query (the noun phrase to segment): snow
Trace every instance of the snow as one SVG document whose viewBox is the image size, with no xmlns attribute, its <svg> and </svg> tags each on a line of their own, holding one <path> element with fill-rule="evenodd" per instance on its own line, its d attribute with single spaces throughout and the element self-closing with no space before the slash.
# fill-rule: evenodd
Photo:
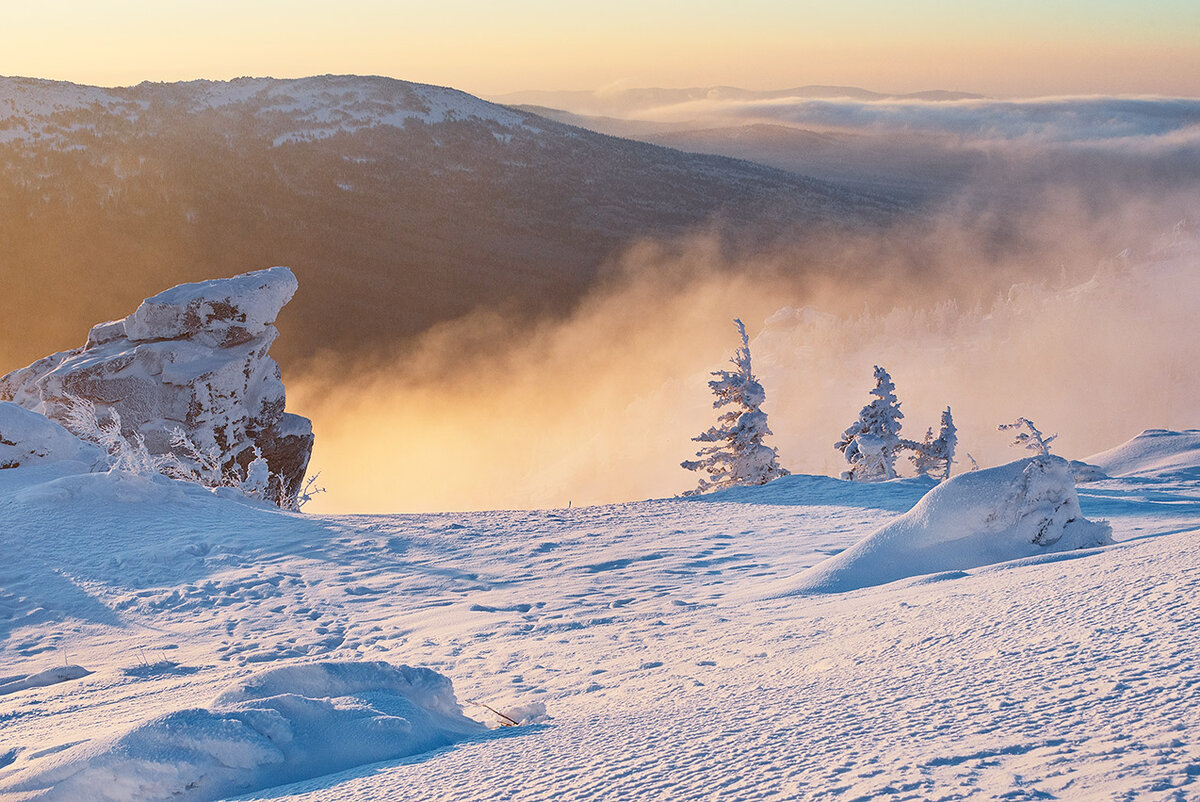
<svg viewBox="0 0 1200 802">
<path fill-rule="evenodd" d="M 1099 468 L 1108 475 L 1124 477 L 1180 475 L 1200 479 L 1200 430 L 1173 431 L 1158 429 L 1150 429 L 1142 432 L 1129 441 L 1114 448 L 1087 458 L 1083 461 Z"/>
<path fill-rule="evenodd" d="M 12 790 L 24 792 L 52 789 L 53 798 L 83 802 L 154 799 L 209 800 L 305 779 L 359 765 L 428 751 L 486 731 L 485 726 L 462 715 L 447 679 L 434 671 L 378 662 L 283 666 L 249 678 L 218 696 L 211 708 L 190 708 L 162 715 L 111 741 L 93 746 L 80 757 L 65 760 L 15 783 Z"/>
<path fill-rule="evenodd" d="M 79 665 L 64 665 L 24 676 L 0 678 L 0 696 L 32 688 L 36 688 L 82 678 L 91 673 Z"/>
<path fill-rule="evenodd" d="M 800 574 L 785 593 L 842 592 L 919 575 L 959 570 L 1040 555 L 1112 544 L 1109 526 L 1084 519 L 1068 462 L 1058 457 L 1034 457 L 999 467 L 961 474 L 935 487 L 910 510 L 850 548 Z"/>
<path fill-rule="evenodd" d="M 298 288 L 297 280 L 289 267 L 277 266 L 228 278 L 180 284 L 144 300 L 124 322 L 124 335 L 133 341 L 181 338 L 203 332 L 216 339 L 235 325 L 246 339 L 262 336 L 274 322 L 279 312 L 291 299 Z M 226 324 L 214 332 L 213 320 Z M 100 324 L 104 333 L 115 324 Z M 204 343 L 213 347 L 225 344 L 218 341 Z"/>
<path fill-rule="evenodd" d="M 27 410 L 11 401 L 0 401 L 0 469 L 17 467 L 43 461 L 75 461 L 87 466 L 97 465 L 106 455 L 99 447 L 81 440 L 60 425 L 37 413 Z"/>
<path fill-rule="evenodd" d="M 522 128 L 537 133 L 536 127 L 526 125 L 527 115 L 456 90 L 377 77 L 325 75 L 295 79 L 241 78 L 223 82 L 195 81 L 167 85 L 150 83 L 109 89 L 42 80 L 0 77 L 0 144 L 54 139 L 63 149 L 81 147 L 72 141 L 79 133 L 105 134 L 94 126 L 67 123 L 71 111 L 100 109 L 112 118 L 105 123 L 145 123 L 151 116 L 151 97 L 170 105 L 173 115 L 250 111 L 265 126 L 285 126 L 272 134 L 273 146 L 317 140 L 379 126 L 400 127 L 412 122 L 431 125 L 457 121 L 477 121 L 503 130 L 495 131 L 498 142 L 509 142 L 511 130 Z"/>
<path fill-rule="evenodd" d="M 969 524 L 1031 463 L 1026 461 L 942 483 L 916 478 L 868 484 L 804 475 L 702 496 L 563 510 L 371 516 L 301 516 L 170 480 L 137 482 L 55 461 L 0 471 L 0 658 L 6 680 L 73 664 L 93 672 L 77 679 L 8 693 L 0 707 L 0 798 L 73 798 L 69 778 L 105 777 L 91 788 L 127 798 L 159 798 L 202 774 L 208 784 L 184 793 L 272 800 L 479 799 L 1113 798 L 1176 799 L 1194 797 L 1200 759 L 1197 652 L 1200 648 L 1200 483 L 1176 474 L 1102 480 L 1076 491 L 1082 517 L 1110 522 L 1115 545 L 1026 556 L 835 593 L 764 599 L 799 574 L 922 508 L 943 535 L 957 499 Z M 413 734 L 447 726 L 442 746 L 398 738 L 418 751 L 388 758 L 369 721 L 422 716 Z M 447 685 L 425 673 L 440 703 L 401 682 L 402 666 L 422 667 L 449 679 L 465 715 L 498 728 L 498 712 L 529 724 L 485 731 L 456 717 Z M 1064 489 L 1052 470 L 1045 484 Z"/>
</svg>

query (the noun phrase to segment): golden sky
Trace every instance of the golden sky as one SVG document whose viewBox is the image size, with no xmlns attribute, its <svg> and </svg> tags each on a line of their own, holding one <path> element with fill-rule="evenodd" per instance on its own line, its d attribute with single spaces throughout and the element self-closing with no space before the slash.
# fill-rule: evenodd
<svg viewBox="0 0 1200 802">
<path fill-rule="evenodd" d="M 710 0 L 612 0 L 588 4 L 546 0 L 441 0 L 437 2 L 265 0 L 236 3 L 225 0 L 47 0 L 6 4 L 0 39 L 0 74 L 53 78 L 104 85 L 257 75 L 288 77 L 326 73 L 376 74 L 455 87 L 485 95 L 525 89 L 594 89 L 612 86 L 688 86 L 722 84 L 761 89 L 813 84 L 844 84 L 895 92 L 938 88 L 1004 95 L 1079 93 L 1140 93 L 1200 95 L 1200 4 L 1194 0 L 1143 0 L 1139 3 L 1104 0 L 1010 0 L 1004 3 L 868 0 L 839 3 L 753 0 L 737 4 Z"/>
</svg>

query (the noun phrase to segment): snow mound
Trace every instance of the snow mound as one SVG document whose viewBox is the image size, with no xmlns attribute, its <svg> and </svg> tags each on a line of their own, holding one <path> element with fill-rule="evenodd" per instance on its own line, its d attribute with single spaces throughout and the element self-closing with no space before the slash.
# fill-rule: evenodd
<svg viewBox="0 0 1200 802">
<path fill-rule="evenodd" d="M 0 468 L 14 468 L 32 463 L 68 460 L 81 462 L 89 466 L 98 465 L 106 455 L 98 446 L 82 441 L 59 424 L 38 413 L 26 409 L 10 401 L 0 401 Z"/>
<path fill-rule="evenodd" d="M 1200 430 L 1194 429 L 1175 431 L 1149 428 L 1125 443 L 1087 458 L 1086 462 L 1097 466 L 1110 476 L 1119 477 L 1200 478 Z"/>
<path fill-rule="evenodd" d="M 994 468 L 961 474 L 935 487 L 910 510 L 846 550 L 806 570 L 788 582 L 784 595 L 839 592 L 878 585 L 907 577 L 959 570 L 1043 554 L 1112 544 L 1110 526 L 1084 519 L 1068 463 L 1060 458 L 1038 456 Z"/>
<path fill-rule="evenodd" d="M 288 666 L 253 676 L 218 696 L 212 707 L 175 711 L 144 724 L 114 740 L 88 747 L 84 757 L 65 758 L 63 763 L 1 790 L 41 793 L 56 800 L 211 800 L 311 778 L 365 764 L 423 753 L 487 731 L 483 725 L 462 715 L 449 679 L 429 669 L 374 663 L 349 662 Z"/>
<path fill-rule="evenodd" d="M 47 686 L 82 678 L 93 673 L 78 665 L 63 665 L 24 676 L 18 676 L 14 678 L 0 679 L 0 696 L 9 694 L 28 689 Z"/>
</svg>

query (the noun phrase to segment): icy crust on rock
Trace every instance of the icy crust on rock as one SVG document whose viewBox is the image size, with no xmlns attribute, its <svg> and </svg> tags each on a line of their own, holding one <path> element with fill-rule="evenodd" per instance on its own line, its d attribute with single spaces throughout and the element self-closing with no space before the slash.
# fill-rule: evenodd
<svg viewBox="0 0 1200 802">
<path fill-rule="evenodd" d="M 1074 482 L 1067 460 L 1052 456 L 1037 456 L 994 468 L 961 474 L 933 488 L 910 510 L 846 550 L 810 568 L 788 582 L 782 595 L 839 592 L 883 584 L 907 577 L 965 569 L 1044 554 L 1112 544 L 1110 525 L 1083 518 Z"/>
<path fill-rule="evenodd" d="M 93 402 L 100 419 L 119 414 L 125 436 L 140 435 L 152 454 L 171 452 L 175 430 L 182 430 L 203 452 L 216 448 L 226 472 L 245 468 L 258 448 L 287 492 L 295 492 L 304 477 L 313 442 L 309 420 L 285 412 L 285 392 L 278 365 L 267 353 L 279 333 L 272 323 L 297 289 L 296 279 L 287 267 L 275 267 L 230 278 L 180 285 L 144 301 L 130 317 L 94 326 L 84 347 L 54 354 L 0 378 L 0 398 L 65 423 L 74 397 Z"/>
<path fill-rule="evenodd" d="M 40 414 L 26 409 L 12 402 L 0 401 L 0 469 L 18 467 L 32 463 L 60 461 L 76 461 L 91 467 L 104 460 L 104 452 L 96 445 L 84 442 L 57 423 Z"/>
<path fill-rule="evenodd" d="M 426 752 L 486 732 L 486 727 L 462 714 L 449 679 L 433 670 L 378 662 L 331 662 L 280 667 L 247 679 L 219 695 L 210 707 L 180 710 L 158 717 L 108 742 L 80 747 L 86 754 L 65 753 L 61 763 L 10 785 L 7 790 L 68 802 L 101 802 L 173 799 L 190 802 L 216 799 L 316 777 L 362 765 Z"/>
</svg>

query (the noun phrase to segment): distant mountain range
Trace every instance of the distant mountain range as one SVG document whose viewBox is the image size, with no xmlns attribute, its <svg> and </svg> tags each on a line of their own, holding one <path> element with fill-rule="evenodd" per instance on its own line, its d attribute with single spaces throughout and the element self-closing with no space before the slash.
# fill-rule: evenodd
<svg viewBox="0 0 1200 802">
<path fill-rule="evenodd" d="M 718 156 L 699 155 L 595 133 L 449 89 L 375 77 L 327 76 L 295 80 L 247 79 L 142 85 L 110 89 L 23 78 L 0 78 L 0 372 L 52 351 L 80 343 L 92 322 L 125 313 L 143 297 L 182 281 L 229 275 L 276 264 L 291 265 L 300 280 L 299 292 L 280 325 L 284 335 L 273 351 L 287 367 L 326 348 L 340 355 L 388 349 L 414 333 L 487 304 L 538 313 L 566 310 L 594 285 L 601 265 L 636 240 L 715 228 L 736 243 L 822 225 L 862 226 L 887 221 L 899 212 L 895 202 L 770 167 Z"/>
</svg>

